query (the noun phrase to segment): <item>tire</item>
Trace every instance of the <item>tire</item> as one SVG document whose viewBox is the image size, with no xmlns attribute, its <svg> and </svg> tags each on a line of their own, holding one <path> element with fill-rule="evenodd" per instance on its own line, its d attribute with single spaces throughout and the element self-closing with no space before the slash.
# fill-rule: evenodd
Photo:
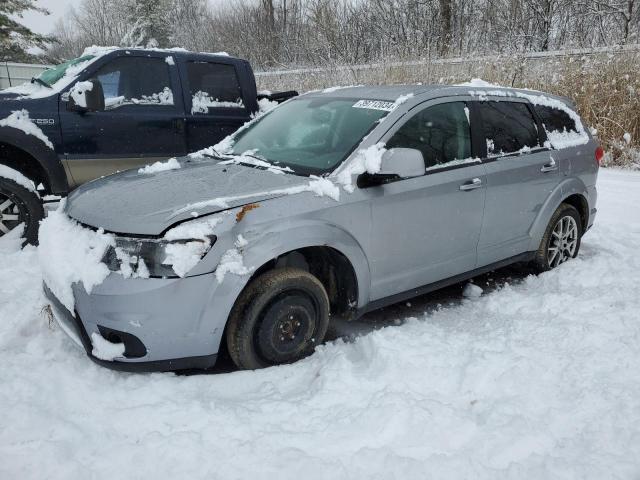
<svg viewBox="0 0 640 480">
<path fill-rule="evenodd" d="M 28 243 L 37 244 L 39 224 L 40 220 L 44 217 L 44 212 L 42 204 L 37 194 L 28 190 L 14 181 L 4 178 L 0 178 L 0 238 L 8 233 L 15 228 L 24 223 L 23 237 Z"/>
<path fill-rule="evenodd" d="M 536 253 L 533 262 L 533 266 L 538 272 L 542 272 L 550 270 L 567 261 L 577 256 L 579 252 L 583 230 L 582 221 L 579 213 L 576 208 L 571 205 L 562 203 L 554 213 L 546 229 L 539 248 Z M 559 249 L 558 242 L 562 242 Z"/>
<path fill-rule="evenodd" d="M 226 338 L 229 354 L 238 368 L 253 370 L 273 365 L 292 363 L 313 353 L 315 346 L 323 341 L 329 324 L 330 309 L 328 296 L 322 284 L 316 277 L 304 270 L 293 268 L 283 268 L 269 271 L 252 280 L 238 298 L 231 312 L 227 327 Z"/>
</svg>

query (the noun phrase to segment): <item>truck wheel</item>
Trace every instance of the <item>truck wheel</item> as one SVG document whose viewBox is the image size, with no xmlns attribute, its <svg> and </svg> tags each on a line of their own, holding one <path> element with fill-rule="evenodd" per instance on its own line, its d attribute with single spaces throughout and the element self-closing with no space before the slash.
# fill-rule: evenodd
<svg viewBox="0 0 640 480">
<path fill-rule="evenodd" d="M 328 296 L 322 284 L 316 277 L 304 270 L 293 268 L 283 268 L 266 272 L 252 281 L 239 296 L 229 318 L 226 337 L 229 352 L 235 364 L 241 369 L 257 369 L 269 366 L 294 362 L 312 353 L 316 345 L 322 343 L 328 327 L 330 310 Z"/>
<path fill-rule="evenodd" d="M 582 224 L 580 215 L 576 208 L 571 205 L 562 203 L 558 208 L 552 217 L 548 225 L 538 250 L 536 253 L 533 263 L 534 268 L 539 272 L 548 271 L 569 260 L 576 257 L 580 248 L 582 232 Z"/>
<path fill-rule="evenodd" d="M 23 238 L 29 243 L 33 244 L 37 244 L 39 222 L 44 216 L 43 208 L 40 200 L 36 194 L 30 191 L 13 181 L 5 178 L 0 178 L 0 238 L 8 233 L 20 225 L 24 224 Z"/>
</svg>

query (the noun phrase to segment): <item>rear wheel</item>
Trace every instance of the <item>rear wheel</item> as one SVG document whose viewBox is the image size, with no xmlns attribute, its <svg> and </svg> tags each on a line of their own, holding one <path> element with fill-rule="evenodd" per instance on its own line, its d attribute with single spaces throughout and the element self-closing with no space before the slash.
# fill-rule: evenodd
<svg viewBox="0 0 640 480">
<path fill-rule="evenodd" d="M 230 315 L 226 337 L 229 353 L 235 364 L 242 369 L 256 369 L 268 366 L 294 362 L 312 353 L 316 345 L 322 342 L 325 336 L 329 322 L 329 302 L 327 294 L 322 284 L 316 277 L 304 270 L 293 268 L 283 268 L 267 272 L 253 280 L 240 295 Z"/>
<path fill-rule="evenodd" d="M 42 204 L 36 193 L 32 192 L 15 182 L 5 178 L 0 178 L 0 238 L 16 228 L 20 225 L 24 223 L 23 237 L 28 243 L 36 244 L 37 242 L 39 223 L 44 215 Z"/>
<path fill-rule="evenodd" d="M 534 266 L 539 272 L 550 270 L 567 261 L 577 256 L 580 248 L 582 232 L 582 222 L 579 213 L 576 208 L 571 205 L 565 204 L 561 204 L 552 217 L 548 225 L 534 260 Z"/>
</svg>

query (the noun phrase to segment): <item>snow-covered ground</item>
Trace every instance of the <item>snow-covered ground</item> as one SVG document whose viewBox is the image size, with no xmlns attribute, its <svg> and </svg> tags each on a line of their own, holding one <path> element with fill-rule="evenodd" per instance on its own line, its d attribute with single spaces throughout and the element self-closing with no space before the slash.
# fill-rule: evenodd
<svg viewBox="0 0 640 480">
<path fill-rule="evenodd" d="M 191 376 L 124 374 L 97 367 L 42 315 L 41 278 L 33 246 L 18 252 L 15 242 L 0 240 L 0 479 L 189 478 L 225 479 L 494 478 L 639 478 L 640 472 L 640 173 L 601 170 L 599 212 L 595 228 L 585 237 L 580 258 L 542 276 L 519 276 L 507 283 L 499 281 L 477 298 L 478 288 L 466 288 L 467 296 L 450 292 L 440 308 L 428 308 L 423 300 L 365 318 L 372 323 L 395 312 L 397 325 L 377 330 L 348 343 L 339 340 L 322 346 L 313 356 L 297 364 L 258 371 Z"/>
</svg>

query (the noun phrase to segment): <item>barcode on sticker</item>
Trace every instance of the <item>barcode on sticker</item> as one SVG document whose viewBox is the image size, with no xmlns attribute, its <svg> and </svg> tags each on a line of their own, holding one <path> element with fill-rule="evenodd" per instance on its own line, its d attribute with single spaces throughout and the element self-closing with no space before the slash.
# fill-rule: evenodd
<svg viewBox="0 0 640 480">
<path fill-rule="evenodd" d="M 390 102 L 375 100 L 360 100 L 352 106 L 355 108 L 360 108 L 380 110 L 387 111 L 392 111 L 396 106 L 394 102 Z"/>
</svg>

